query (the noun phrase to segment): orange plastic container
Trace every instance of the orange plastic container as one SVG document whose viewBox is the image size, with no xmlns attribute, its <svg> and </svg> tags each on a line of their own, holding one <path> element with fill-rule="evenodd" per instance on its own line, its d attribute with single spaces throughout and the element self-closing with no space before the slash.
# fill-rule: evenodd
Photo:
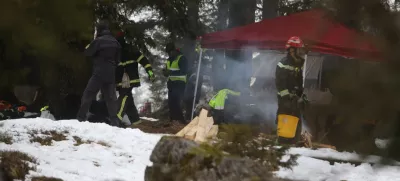
<svg viewBox="0 0 400 181">
<path fill-rule="evenodd" d="M 299 118 L 294 116 L 282 114 L 279 114 L 278 117 L 278 126 L 277 124 L 278 129 L 277 132 L 279 137 L 288 138 L 294 138 L 296 133 L 298 122 L 299 124 Z"/>
</svg>

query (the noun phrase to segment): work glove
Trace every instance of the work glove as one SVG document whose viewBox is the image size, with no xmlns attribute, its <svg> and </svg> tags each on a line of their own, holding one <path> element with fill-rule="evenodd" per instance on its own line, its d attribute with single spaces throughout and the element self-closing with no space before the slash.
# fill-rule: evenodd
<svg viewBox="0 0 400 181">
<path fill-rule="evenodd" d="M 299 92 L 295 89 L 293 90 L 288 91 L 291 93 L 289 94 L 290 100 L 294 100 L 297 101 L 300 97 L 301 96 L 296 93 Z"/>
<path fill-rule="evenodd" d="M 298 98 L 298 103 L 307 104 L 309 103 L 309 101 L 306 95 L 304 94 L 303 93 L 299 99 Z"/>
<path fill-rule="evenodd" d="M 153 71 L 151 70 L 148 71 L 149 79 L 152 83 L 153 82 L 155 81 L 155 77 Z"/>
<path fill-rule="evenodd" d="M 303 88 L 301 87 L 295 86 L 294 88 L 294 92 L 292 93 L 296 94 L 299 98 L 300 97 L 303 95 Z"/>
</svg>

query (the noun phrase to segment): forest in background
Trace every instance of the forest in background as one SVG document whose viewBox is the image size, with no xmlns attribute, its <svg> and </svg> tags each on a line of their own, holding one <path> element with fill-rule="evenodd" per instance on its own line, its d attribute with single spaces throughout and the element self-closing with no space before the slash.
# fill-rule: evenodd
<svg viewBox="0 0 400 181">
<path fill-rule="evenodd" d="M 161 74 L 161 69 L 164 65 L 165 55 L 161 54 L 166 43 L 170 41 L 176 42 L 193 65 L 198 56 L 195 50 L 197 37 L 207 33 L 248 24 L 261 20 L 317 8 L 326 9 L 338 21 L 353 29 L 370 33 L 378 38 L 377 46 L 384 52 L 386 62 L 382 66 L 369 68 L 356 80 L 348 78 L 352 71 L 349 67 L 343 67 L 349 74 L 342 74 L 332 83 L 340 89 L 335 93 L 337 109 L 345 120 L 351 123 L 350 129 L 359 126 L 357 120 L 361 118 L 373 118 L 396 124 L 390 127 L 394 134 L 400 134 L 399 121 L 400 96 L 396 96 L 400 89 L 400 43 L 398 14 L 399 0 L 300 0 L 296 1 L 286 0 L 125 0 L 71 0 L 67 1 L 53 0 L 30 0 L 26 1 L 4 1 L 0 9 L 0 98 L 5 99 L 16 85 L 32 85 L 41 87 L 43 104 L 49 102 L 60 113 L 64 104 L 63 98 L 69 94 L 81 95 L 90 75 L 91 63 L 82 56 L 84 48 L 93 38 L 95 21 L 99 19 L 108 19 L 112 24 L 112 29 L 114 33 L 122 29 L 126 33 L 129 43 L 143 52 L 152 62 L 158 80 L 149 89 L 154 93 L 153 101 L 157 103 L 162 102 L 166 80 Z M 251 52 L 211 50 L 206 53 L 212 68 L 211 77 L 214 89 L 218 89 L 224 86 L 223 82 L 240 81 L 247 85 L 246 78 L 229 76 L 233 68 L 229 62 L 212 58 L 222 54 L 231 60 L 242 62 L 249 59 Z M 131 17 L 144 10 L 155 12 L 154 18 L 134 22 Z"/>
</svg>

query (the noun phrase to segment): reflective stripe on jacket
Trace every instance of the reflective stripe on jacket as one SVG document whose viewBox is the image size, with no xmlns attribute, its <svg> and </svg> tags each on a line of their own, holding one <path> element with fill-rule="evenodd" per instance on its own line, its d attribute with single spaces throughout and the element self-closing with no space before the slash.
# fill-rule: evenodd
<svg viewBox="0 0 400 181">
<path fill-rule="evenodd" d="M 294 59 L 289 55 L 285 57 L 277 64 L 275 78 L 276 87 L 278 91 L 277 95 L 281 97 L 288 96 L 294 96 L 296 95 L 300 97 L 303 92 L 303 76 L 302 72 L 304 60 L 303 59 L 301 63 L 296 63 Z"/>
<path fill-rule="evenodd" d="M 187 75 L 182 73 L 180 68 L 179 65 L 179 61 L 182 59 L 180 58 L 184 55 L 180 55 L 176 57 L 176 59 L 171 62 L 170 60 L 167 60 L 167 69 L 170 72 L 168 77 L 169 81 L 182 81 L 186 83 Z"/>
<path fill-rule="evenodd" d="M 121 87 L 122 85 L 123 74 L 126 72 L 128 74 L 130 81 L 130 86 L 134 87 L 138 87 L 140 86 L 139 65 L 139 64 L 143 66 L 149 77 L 153 77 L 154 76 L 153 72 L 152 67 L 147 58 L 140 52 L 135 50 L 130 46 L 126 44 L 122 50 L 122 56 L 121 61 L 118 65 L 116 73 L 116 82 L 117 86 Z"/>
</svg>

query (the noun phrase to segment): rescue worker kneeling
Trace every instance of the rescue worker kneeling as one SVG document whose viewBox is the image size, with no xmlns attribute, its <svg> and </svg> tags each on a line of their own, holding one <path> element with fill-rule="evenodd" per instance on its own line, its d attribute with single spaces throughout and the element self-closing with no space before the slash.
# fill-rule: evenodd
<svg viewBox="0 0 400 181">
<path fill-rule="evenodd" d="M 301 115 L 300 103 L 307 100 L 303 93 L 303 77 L 302 72 L 303 66 L 305 59 L 303 58 L 306 53 L 303 41 L 298 37 L 292 37 L 287 41 L 286 47 L 288 54 L 278 64 L 276 70 L 276 87 L 278 91 L 278 96 L 277 127 L 278 141 L 281 143 L 292 144 L 296 142 L 296 138 L 298 138 L 301 133 L 301 126 L 302 124 L 300 119 Z"/>
<path fill-rule="evenodd" d="M 238 111 L 234 108 L 238 108 L 239 96 L 240 98 L 241 93 L 233 90 L 227 89 L 222 89 L 209 101 L 209 105 L 211 109 L 210 111 L 215 123 L 218 124 L 230 122 L 233 122 L 234 116 L 237 112 Z"/>
</svg>

